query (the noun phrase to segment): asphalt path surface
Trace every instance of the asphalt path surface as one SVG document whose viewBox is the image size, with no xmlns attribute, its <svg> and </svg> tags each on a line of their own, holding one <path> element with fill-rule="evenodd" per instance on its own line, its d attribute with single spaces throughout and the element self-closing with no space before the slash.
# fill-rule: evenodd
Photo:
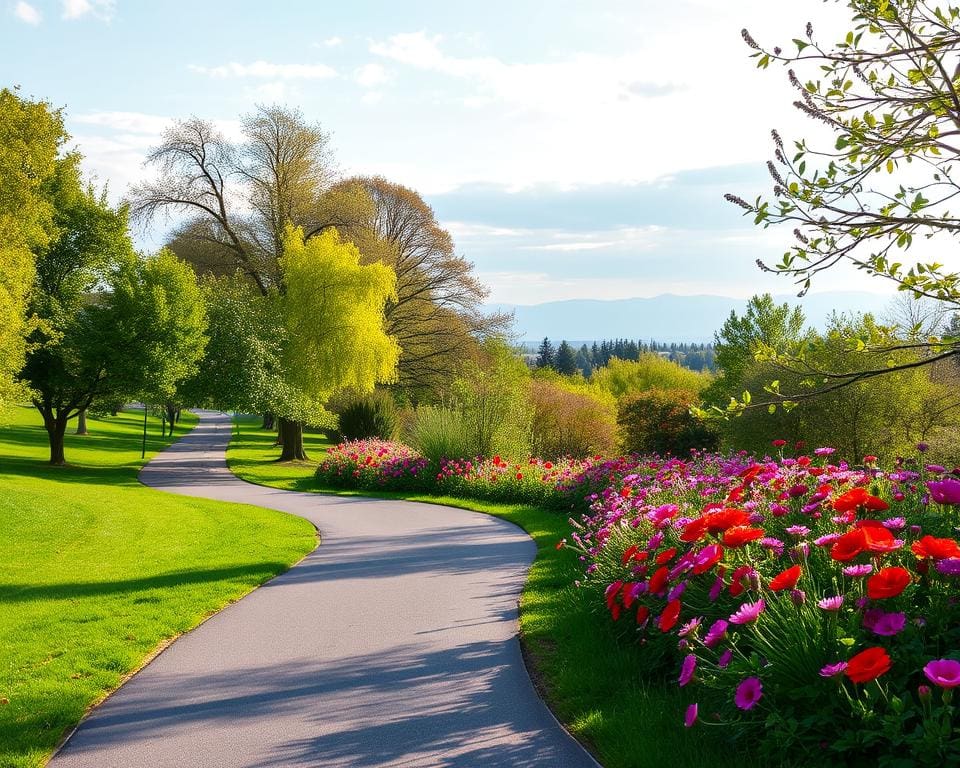
<svg viewBox="0 0 960 768">
<path fill-rule="evenodd" d="M 241 481 L 226 468 L 225 451 L 232 430 L 228 416 L 202 411 L 199 426 L 144 467 L 140 481 L 165 492 L 252 504 L 303 516 L 319 528 L 322 544 L 298 564 L 181 637 L 86 718 L 49 764 L 55 768 L 286 766 L 492 766 L 597 767 L 587 752 L 558 724 L 534 690 L 522 660 L 518 638 L 517 601 L 536 548 L 530 538 L 514 525 L 486 515 L 428 504 L 319 495 L 266 488 Z"/>
</svg>

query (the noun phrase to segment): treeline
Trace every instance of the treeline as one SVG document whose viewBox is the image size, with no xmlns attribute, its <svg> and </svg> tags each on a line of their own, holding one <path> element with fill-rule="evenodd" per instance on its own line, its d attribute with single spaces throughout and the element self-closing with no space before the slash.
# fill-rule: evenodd
<svg viewBox="0 0 960 768">
<path fill-rule="evenodd" d="M 550 368 L 564 375 L 571 375 L 579 371 L 584 377 L 589 377 L 594 370 L 608 365 L 611 359 L 638 361 L 643 354 L 653 353 L 691 370 L 699 372 L 705 371 L 712 372 L 716 371 L 715 352 L 712 343 L 660 342 L 652 339 L 648 342 L 622 339 L 595 341 L 590 345 L 585 343 L 576 349 L 564 339 L 556 348 L 550 338 L 544 338 L 535 354 L 526 358 L 537 368 Z"/>
</svg>

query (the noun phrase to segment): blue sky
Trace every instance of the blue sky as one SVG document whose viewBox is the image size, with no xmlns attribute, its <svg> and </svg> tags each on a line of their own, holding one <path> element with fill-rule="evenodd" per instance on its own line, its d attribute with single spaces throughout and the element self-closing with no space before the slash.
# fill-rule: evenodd
<svg viewBox="0 0 960 768">
<path fill-rule="evenodd" d="M 421 191 L 491 289 L 491 302 L 529 303 L 572 298 L 623 298 L 671 292 L 745 296 L 758 291 L 790 292 L 790 281 L 760 273 L 756 258 L 775 259 L 789 241 L 789 231 L 757 231 L 721 198 L 728 190 L 749 198 L 768 186 L 769 128 L 778 127 L 787 136 L 813 136 L 816 128 L 794 113 L 784 71 L 757 72 L 739 35 L 743 25 L 771 45 L 798 36 L 808 18 L 825 25 L 838 10 L 817 0 L 780 1 L 648 0 L 440 2 L 163 2 L 124 0 L 0 0 L 0 67 L 3 83 L 66 108 L 68 126 L 89 170 L 118 197 L 143 174 L 141 159 L 172 120 L 193 115 L 214 119 L 228 135 L 237 133 L 237 118 L 257 103 L 293 104 L 330 131 L 342 173 L 377 173 Z M 818 284 L 817 289 L 881 288 L 863 275 L 836 273 Z M 139 232 L 141 243 L 160 242 L 162 231 Z"/>
</svg>

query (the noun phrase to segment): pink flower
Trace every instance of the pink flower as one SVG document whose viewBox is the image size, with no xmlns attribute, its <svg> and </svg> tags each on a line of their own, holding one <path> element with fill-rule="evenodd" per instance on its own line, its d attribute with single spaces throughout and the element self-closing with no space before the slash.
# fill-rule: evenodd
<svg viewBox="0 0 960 768">
<path fill-rule="evenodd" d="M 842 572 L 847 576 L 856 578 L 868 575 L 872 572 L 873 568 L 872 564 L 859 564 L 842 568 Z"/>
<path fill-rule="evenodd" d="M 689 654 L 683 659 L 680 675 L 678 681 L 679 686 L 682 687 L 686 686 L 692 679 L 697 666 L 697 657 L 693 654 Z"/>
<path fill-rule="evenodd" d="M 685 727 L 690 728 L 695 724 L 698 718 L 698 703 L 693 703 L 688 706 L 685 715 L 685 720 L 684 718 Z"/>
<path fill-rule="evenodd" d="M 934 684 L 942 688 L 952 688 L 960 686 L 960 662 L 952 659 L 940 659 L 931 661 L 925 665 L 923 671 L 928 680 Z"/>
<path fill-rule="evenodd" d="M 844 600 L 844 595 L 837 595 L 835 596 L 828 596 L 818 601 L 817 605 L 824 611 L 833 612 L 839 611 L 843 604 Z"/>
<path fill-rule="evenodd" d="M 882 636 L 894 636 L 904 629 L 906 618 L 905 614 L 901 612 L 889 613 L 880 609 L 874 608 L 866 611 L 863 618 L 863 626 L 875 634 Z"/>
<path fill-rule="evenodd" d="M 725 637 L 729 626 L 726 620 L 720 619 L 715 621 L 708 631 L 704 639 L 704 644 L 711 648 L 715 646 Z"/>
<path fill-rule="evenodd" d="M 760 679 L 754 676 L 744 679 L 738 686 L 735 693 L 735 703 L 738 708 L 746 711 L 751 709 L 758 703 L 762 696 L 762 685 Z"/>
<path fill-rule="evenodd" d="M 841 661 L 836 663 L 827 665 L 822 668 L 819 673 L 821 677 L 828 678 L 836 677 L 842 674 L 847 667 L 847 662 Z"/>
<path fill-rule="evenodd" d="M 832 533 L 821 536 L 815 539 L 813 543 L 821 547 L 832 545 L 835 542 L 840 538 L 841 534 L 837 533 Z"/>
<path fill-rule="evenodd" d="M 702 617 L 696 617 L 683 625 L 678 633 L 678 636 L 685 637 L 694 632 L 700 627 L 702 621 Z"/>
<path fill-rule="evenodd" d="M 738 610 L 729 617 L 729 621 L 734 624 L 741 625 L 756 621 L 765 608 L 765 603 L 762 598 L 755 603 L 743 603 Z"/>
</svg>

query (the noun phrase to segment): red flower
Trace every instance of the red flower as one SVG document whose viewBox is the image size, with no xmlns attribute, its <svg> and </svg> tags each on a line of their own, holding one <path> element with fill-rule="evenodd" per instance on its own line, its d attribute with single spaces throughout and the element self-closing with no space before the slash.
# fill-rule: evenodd
<svg viewBox="0 0 960 768">
<path fill-rule="evenodd" d="M 754 480 L 763 468 L 761 464 L 754 464 L 739 473 L 739 477 L 742 478 L 745 486 Z"/>
<path fill-rule="evenodd" d="M 937 538 L 929 535 L 925 535 L 912 545 L 911 549 L 917 557 L 938 560 L 946 558 L 956 558 L 960 557 L 960 546 L 954 539 L 946 538 Z"/>
<path fill-rule="evenodd" d="M 862 487 L 856 487 L 842 494 L 833 501 L 833 506 L 835 510 L 841 513 L 855 511 L 861 508 L 871 511 L 883 511 L 889 509 L 889 505 L 881 499 L 871 495 Z"/>
<path fill-rule="evenodd" d="M 879 599 L 898 597 L 910 583 L 912 579 L 911 574 L 905 569 L 901 567 L 887 567 L 880 570 L 869 578 L 867 582 L 867 594 L 872 599 Z"/>
<path fill-rule="evenodd" d="M 668 579 L 669 570 L 666 566 L 662 566 L 656 571 L 650 579 L 648 591 L 653 595 L 657 594 L 663 590 L 667 583 Z"/>
<path fill-rule="evenodd" d="M 871 647 L 853 656 L 848 662 L 844 673 L 853 683 L 867 683 L 886 673 L 891 667 L 891 660 L 886 650 L 880 647 Z"/>
<path fill-rule="evenodd" d="M 622 565 L 626 565 L 631 559 L 639 549 L 638 545 L 633 544 L 622 554 L 621 561 Z"/>
<path fill-rule="evenodd" d="M 749 516 L 744 510 L 733 508 L 726 508 L 710 512 L 702 516 L 707 533 L 718 533 L 736 526 L 746 526 L 749 522 Z"/>
<path fill-rule="evenodd" d="M 724 546 L 733 547 L 738 547 L 767 535 L 763 529 L 744 526 L 737 526 L 728 529 L 724 534 L 723 539 Z"/>
<path fill-rule="evenodd" d="M 631 493 L 631 489 L 629 486 L 625 486 L 620 490 L 619 494 L 622 498 L 626 498 L 630 497 Z"/>
<path fill-rule="evenodd" d="M 642 605 L 637 609 L 636 620 L 637 625 L 644 624 L 649 617 L 650 612 L 648 606 Z"/>
<path fill-rule="evenodd" d="M 745 489 L 745 485 L 741 485 L 734 488 L 729 492 L 725 500 L 727 502 L 737 502 L 741 500 Z"/>
<path fill-rule="evenodd" d="M 605 590 L 605 598 L 608 609 L 612 612 L 615 606 L 619 609 L 619 607 L 616 602 L 616 599 L 624 583 L 622 580 L 617 580 L 610 584 Z"/>
<path fill-rule="evenodd" d="M 892 533 L 886 528 L 881 525 L 866 525 L 859 529 L 862 533 L 864 538 L 865 548 L 869 551 L 875 553 L 882 553 L 894 551 L 902 546 L 903 542 L 895 540 Z"/>
<path fill-rule="evenodd" d="M 736 568 L 731 577 L 731 582 L 729 586 L 729 592 L 731 596 L 736 597 L 743 593 L 745 588 L 742 582 L 744 576 L 745 576 L 753 571 L 753 567 L 746 565 Z"/>
<path fill-rule="evenodd" d="M 681 608 L 681 603 L 679 599 L 674 599 L 668 603 L 660 617 L 657 624 L 662 632 L 667 632 L 675 626 L 678 620 Z"/>
<path fill-rule="evenodd" d="M 663 565 L 670 561 L 677 553 L 677 547 L 671 547 L 657 555 L 655 561 L 657 565 Z"/>
<path fill-rule="evenodd" d="M 781 448 L 786 445 L 787 441 L 783 439 L 777 439 L 772 441 L 772 446 L 776 448 Z"/>
<path fill-rule="evenodd" d="M 694 566 L 691 573 L 698 575 L 706 572 L 712 568 L 723 556 L 724 553 L 723 548 L 716 544 L 711 544 L 704 548 L 697 556 L 694 561 Z"/>
<path fill-rule="evenodd" d="M 802 569 L 800 565 L 795 565 L 784 570 L 772 579 L 769 584 L 770 591 L 780 591 L 786 589 L 793 589 L 796 585 L 802 573 Z"/>
<path fill-rule="evenodd" d="M 854 530 L 842 535 L 832 546 L 830 552 L 831 558 L 837 561 L 846 562 L 854 559 L 866 549 L 866 544 L 864 536 L 863 528 Z"/>
<path fill-rule="evenodd" d="M 522 480 L 523 476 L 523 474 L 519 472 L 517 472 L 515 476 L 517 481 Z"/>
<path fill-rule="evenodd" d="M 702 517 L 693 520 L 686 525 L 679 536 L 681 541 L 689 543 L 697 541 L 703 537 L 706 526 L 705 519 Z"/>
</svg>

